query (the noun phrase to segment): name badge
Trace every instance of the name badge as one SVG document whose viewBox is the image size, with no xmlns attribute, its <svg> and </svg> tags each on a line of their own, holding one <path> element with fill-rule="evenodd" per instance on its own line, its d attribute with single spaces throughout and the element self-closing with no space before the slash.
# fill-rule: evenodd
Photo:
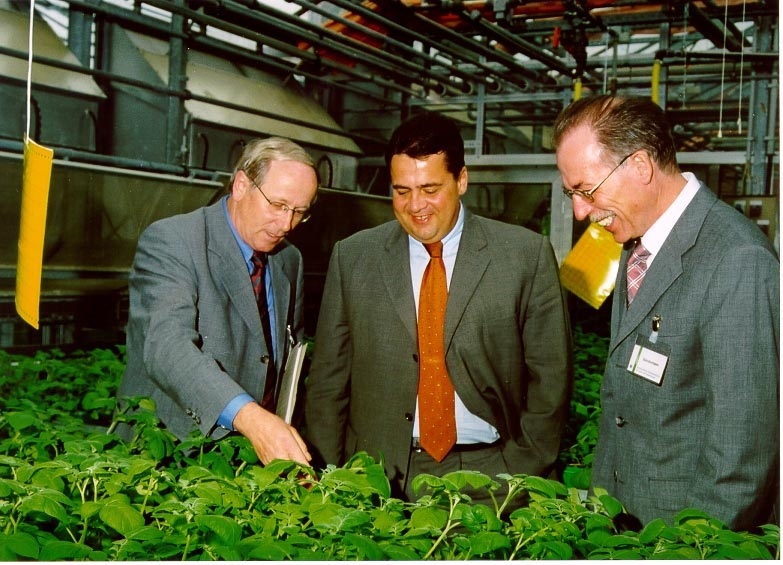
<svg viewBox="0 0 783 565">
<path fill-rule="evenodd" d="M 635 344 L 633 348 L 627 368 L 628 371 L 653 383 L 660 386 L 663 380 L 670 353 L 670 348 L 665 344 L 657 341 L 660 318 L 656 317 L 653 322 L 653 330 L 649 339 L 639 334 L 637 335 Z"/>
</svg>

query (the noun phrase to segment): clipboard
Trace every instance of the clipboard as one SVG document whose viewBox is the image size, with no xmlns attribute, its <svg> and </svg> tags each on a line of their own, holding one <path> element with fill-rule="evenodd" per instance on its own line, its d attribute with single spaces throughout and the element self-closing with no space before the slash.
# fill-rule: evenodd
<svg viewBox="0 0 783 565">
<path fill-rule="evenodd" d="M 282 376 L 278 395 L 276 413 L 281 418 L 288 424 L 292 423 L 296 403 L 300 377 L 307 350 L 307 342 L 293 343 L 293 339 L 291 335 L 289 326 L 288 331 L 288 335 L 292 344 L 288 354 Z"/>
</svg>

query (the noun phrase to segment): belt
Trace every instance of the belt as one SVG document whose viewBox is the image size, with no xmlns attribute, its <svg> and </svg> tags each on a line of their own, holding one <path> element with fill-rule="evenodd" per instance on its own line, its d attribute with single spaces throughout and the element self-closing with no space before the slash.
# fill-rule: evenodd
<svg viewBox="0 0 783 565">
<path fill-rule="evenodd" d="M 485 449 L 494 448 L 500 445 L 500 441 L 499 439 L 491 443 L 482 443 L 456 444 L 450 449 L 449 453 L 462 453 L 482 450 Z M 411 449 L 417 453 L 420 453 L 425 450 L 421 446 L 419 438 L 413 437 L 411 444 Z"/>
</svg>

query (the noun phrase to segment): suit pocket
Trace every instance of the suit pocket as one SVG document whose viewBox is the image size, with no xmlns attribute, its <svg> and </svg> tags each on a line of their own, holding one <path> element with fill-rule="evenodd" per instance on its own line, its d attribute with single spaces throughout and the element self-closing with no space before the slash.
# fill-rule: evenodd
<svg viewBox="0 0 783 565">
<path fill-rule="evenodd" d="M 682 510 L 691 484 L 691 479 L 687 478 L 674 479 L 668 479 L 648 478 L 648 494 L 649 504 L 651 508 L 657 509 L 662 513 L 666 514 Z"/>
</svg>

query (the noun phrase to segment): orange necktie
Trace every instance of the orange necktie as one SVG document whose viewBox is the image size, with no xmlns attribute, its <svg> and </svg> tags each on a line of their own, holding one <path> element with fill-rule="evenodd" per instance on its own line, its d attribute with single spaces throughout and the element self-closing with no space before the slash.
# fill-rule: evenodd
<svg viewBox="0 0 783 565">
<path fill-rule="evenodd" d="M 454 389 L 446 369 L 443 331 L 448 293 L 445 268 L 442 258 L 442 242 L 424 244 L 431 258 L 423 276 L 419 302 L 418 328 L 420 365 L 418 393 L 419 407 L 420 442 L 423 449 L 439 462 L 444 458 L 456 441 L 456 429 L 454 399 Z"/>
</svg>

